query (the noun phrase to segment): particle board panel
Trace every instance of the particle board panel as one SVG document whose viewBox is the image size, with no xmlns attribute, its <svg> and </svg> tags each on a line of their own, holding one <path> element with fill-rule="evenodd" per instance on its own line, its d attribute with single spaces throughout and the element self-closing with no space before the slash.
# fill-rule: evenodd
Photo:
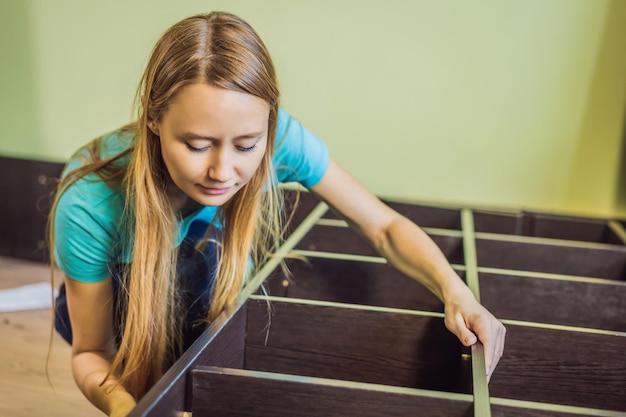
<svg viewBox="0 0 626 417">
<path fill-rule="evenodd" d="M 355 232 L 350 228 L 332 225 L 321 224 L 317 224 L 301 239 L 296 248 L 301 250 L 349 254 L 364 256 L 380 256 L 376 250 L 362 237 Z M 439 247 L 450 263 L 458 264 L 462 264 L 464 259 L 461 233 L 439 233 L 436 232 L 428 234 Z"/>
<path fill-rule="evenodd" d="M 385 200 L 386 204 L 418 225 L 423 228 L 433 228 L 453 230 L 461 230 L 461 225 L 460 208 L 441 207 L 439 206 L 404 203 Z"/>
<path fill-rule="evenodd" d="M 493 397 L 557 404 L 597 409 L 606 409 L 626 413 L 626 358 L 624 354 L 626 343 L 626 333 L 591 331 L 583 329 L 552 327 L 548 326 L 540 327 L 507 321 L 507 339 L 506 350 L 490 382 L 490 392 Z"/>
<path fill-rule="evenodd" d="M 533 241 L 521 240 L 508 240 L 478 235 L 476 240 L 477 260 L 479 267 L 484 267 L 517 270 L 609 279 L 624 280 L 626 268 L 626 247 L 611 245 L 592 244 L 588 245 L 578 244 L 577 245 L 538 239 Z"/>
<path fill-rule="evenodd" d="M 589 279 L 566 276 L 543 276 L 538 274 L 516 275 L 493 271 L 495 272 L 479 272 L 481 299 L 483 305 L 499 318 L 617 331 L 626 332 L 626 282 L 597 279 Z"/>
<path fill-rule="evenodd" d="M 270 300 L 273 312 L 270 323 L 267 311 L 267 302 L 263 299 L 251 299 L 248 304 L 248 317 L 245 369 L 281 373 L 292 373 L 307 376 L 461 393 L 468 393 L 471 377 L 461 344 L 445 327 L 441 316 L 351 308 L 344 306 L 321 305 Z"/>
<path fill-rule="evenodd" d="M 284 206 L 285 220 L 287 224 L 287 233 L 289 233 L 296 229 L 310 213 L 312 209 L 320 203 L 320 199 L 315 194 L 304 191 L 289 189 L 283 191 L 284 199 Z"/>
<path fill-rule="evenodd" d="M 543 403 L 503 400 L 496 398 L 492 398 L 491 412 L 493 417 L 587 417 L 622 417 L 624 413 L 599 409 L 593 409 Z"/>
<path fill-rule="evenodd" d="M 402 215 L 408 218 L 423 228 L 435 228 L 451 230 L 461 230 L 460 208 L 444 207 L 433 205 L 405 203 L 382 199 L 384 203 Z M 330 209 L 323 217 L 333 219 L 339 219 L 342 217 Z"/>
<path fill-rule="evenodd" d="M 233 312 L 229 311 L 218 318 L 175 363 L 157 383 L 139 402 L 129 416 L 162 417 L 180 417 L 180 413 L 184 410 L 190 410 L 192 401 L 192 379 L 190 370 L 199 365 L 221 366 L 232 368 L 243 368 L 244 362 L 246 313 L 246 309 L 241 308 Z"/>
<path fill-rule="evenodd" d="M 291 375 L 235 370 L 211 367 L 196 367 L 193 377 L 194 383 L 193 388 L 194 398 L 198 399 L 194 404 L 192 411 L 193 417 L 248 417 L 287 417 L 322 416 L 329 417 L 360 416 L 366 417 L 385 416 L 401 417 L 414 414 L 418 410 L 421 417 L 469 417 L 473 415 L 472 410 L 471 396 L 467 395 L 442 396 L 438 393 L 419 390 L 390 390 L 386 387 L 370 384 L 357 384 L 346 381 L 315 378 L 305 378 Z M 250 401 L 241 401 L 243 392 Z"/>
<path fill-rule="evenodd" d="M 478 232 L 537 237 L 577 241 L 616 244 L 622 244 L 621 239 L 609 225 L 609 221 L 605 219 L 597 219 L 554 215 L 528 212 L 504 213 L 477 211 L 474 213 L 475 231 Z"/>
<path fill-rule="evenodd" d="M 0 206 L 0 256 L 22 259 L 40 262 L 47 262 L 48 258 L 47 247 L 45 241 L 47 218 L 57 183 L 56 179 L 60 176 L 64 165 L 60 163 L 5 157 L 0 156 L 0 193 L 3 197 Z"/>
<path fill-rule="evenodd" d="M 269 295 L 291 298 L 300 298 L 353 304 L 377 306 L 413 310 L 443 312 L 443 303 L 421 284 L 403 274 L 388 264 L 346 259 L 331 259 L 320 257 L 310 257 L 306 259 L 289 259 L 286 263 L 291 276 L 287 276 L 281 269 L 267 279 L 266 286 Z M 456 272 L 462 277 L 464 272 L 461 270 Z"/>
</svg>

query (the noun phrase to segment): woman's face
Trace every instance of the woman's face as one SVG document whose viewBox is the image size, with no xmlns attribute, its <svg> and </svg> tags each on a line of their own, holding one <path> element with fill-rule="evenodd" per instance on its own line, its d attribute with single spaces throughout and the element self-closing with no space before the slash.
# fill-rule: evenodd
<svg viewBox="0 0 626 417">
<path fill-rule="evenodd" d="M 164 163 L 175 186 L 170 195 L 175 206 L 180 209 L 186 200 L 185 195 L 203 206 L 219 206 L 225 203 L 249 181 L 259 166 L 266 151 L 270 105 L 262 99 L 248 94 L 215 87 L 199 83 L 185 87 L 176 95 L 159 121 L 149 123 L 150 129 L 160 137 L 161 149 Z"/>
</svg>

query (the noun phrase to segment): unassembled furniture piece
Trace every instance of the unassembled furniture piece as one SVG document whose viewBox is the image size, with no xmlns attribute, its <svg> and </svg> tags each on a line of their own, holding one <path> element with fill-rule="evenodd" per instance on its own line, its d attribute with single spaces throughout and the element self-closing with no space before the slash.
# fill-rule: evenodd
<svg viewBox="0 0 626 417">
<path fill-rule="evenodd" d="M 221 315 L 132 411 L 132 416 L 420 416 L 475 417 L 496 416 L 559 416 L 626 416 L 626 235 L 622 221 L 525 212 L 513 212 L 385 201 L 420 226 L 430 235 L 482 303 L 506 325 L 507 335 L 504 355 L 487 385 L 482 345 L 464 348 L 444 326 L 442 303 L 424 287 L 390 267 L 373 249 L 312 195 L 303 191 L 299 196 L 293 231 L 278 253 L 250 283 L 233 307 Z M 278 264 L 283 257 L 292 275 L 288 277 Z"/>
</svg>

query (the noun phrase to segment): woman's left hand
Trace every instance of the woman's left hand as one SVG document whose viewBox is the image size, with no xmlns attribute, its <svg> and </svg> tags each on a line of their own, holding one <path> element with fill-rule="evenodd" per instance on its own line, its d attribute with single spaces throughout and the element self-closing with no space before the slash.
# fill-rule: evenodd
<svg viewBox="0 0 626 417">
<path fill-rule="evenodd" d="M 463 345 L 470 346 L 479 340 L 484 345 L 487 380 L 489 381 L 503 353 L 506 330 L 503 324 L 498 320 L 484 307 L 478 302 L 468 288 L 464 288 L 463 290 L 446 298 L 445 309 L 445 325 L 451 332 L 457 336 Z"/>
</svg>

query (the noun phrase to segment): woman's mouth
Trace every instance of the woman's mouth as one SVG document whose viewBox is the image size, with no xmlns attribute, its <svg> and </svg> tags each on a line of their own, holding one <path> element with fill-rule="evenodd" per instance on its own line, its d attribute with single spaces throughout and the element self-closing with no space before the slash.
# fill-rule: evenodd
<svg viewBox="0 0 626 417">
<path fill-rule="evenodd" d="M 201 189 L 204 194 L 211 195 L 222 195 L 226 193 L 230 190 L 230 187 L 220 187 L 222 188 L 216 187 L 206 187 L 199 184 L 198 185 L 200 189 Z"/>
</svg>

